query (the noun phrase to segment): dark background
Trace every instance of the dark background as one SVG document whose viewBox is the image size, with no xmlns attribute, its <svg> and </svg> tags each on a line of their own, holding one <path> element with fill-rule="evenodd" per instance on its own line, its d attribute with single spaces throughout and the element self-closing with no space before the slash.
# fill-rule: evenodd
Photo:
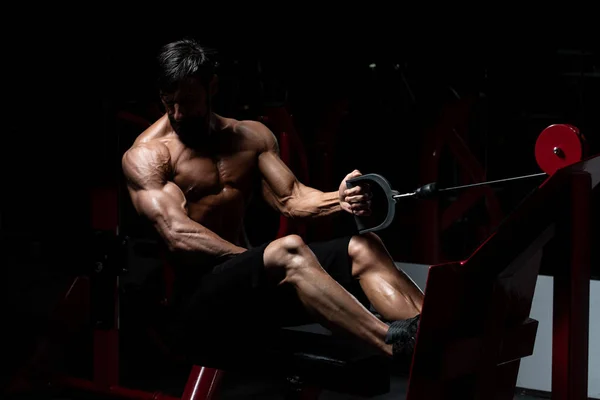
<svg viewBox="0 0 600 400">
<path fill-rule="evenodd" d="M 424 183 L 426 133 L 442 121 L 444 111 L 460 100 L 473 100 L 466 118 L 459 119 L 469 148 L 489 180 L 540 172 L 534 157 L 535 141 L 544 128 L 554 123 L 574 124 L 586 136 L 592 154 L 599 151 L 599 42 L 585 24 L 562 25 L 514 22 L 498 26 L 482 20 L 420 26 L 388 23 L 371 19 L 368 23 L 313 23 L 281 29 L 286 20 L 239 24 L 212 19 L 200 24 L 160 24 L 156 26 L 107 20 L 105 25 L 86 28 L 37 30 L 32 39 L 21 38 L 7 43 L 6 79 L 5 174 L 7 182 L 1 217 L 3 232 L 75 243 L 89 224 L 89 188 L 116 184 L 120 178 L 120 156 L 139 132 L 140 127 L 133 127 L 116 118 L 119 112 L 127 111 L 153 120 L 148 108 L 158 100 L 153 84 L 153 61 L 159 45 L 184 36 L 193 36 L 218 52 L 220 87 L 214 109 L 229 117 L 259 119 L 268 104 L 285 99 L 306 150 L 310 168 L 308 183 L 322 190 L 336 190 L 343 177 L 355 168 L 384 175 L 395 189 L 405 193 Z M 428 245 L 415 242 L 420 225 L 413 212 L 418 205 L 408 200 L 399 204 L 397 222 L 382 234 L 397 260 L 427 262 L 421 249 Z M 472 233 L 487 220 L 485 209 L 474 207 L 470 221 L 457 221 L 441 241 L 450 257 L 463 257 L 471 252 L 481 238 Z M 512 210 L 539 179 L 493 186 L 504 215 Z M 438 170 L 438 181 L 446 187 L 460 183 L 455 157 L 444 151 Z M 258 242 L 271 238 L 277 218 L 261 209 L 251 233 Z M 130 235 L 145 235 L 137 231 L 139 223 L 123 199 L 124 222 Z M 322 131 L 327 116 L 337 106 L 345 107 L 344 117 L 328 131 Z M 82 246 L 65 250 L 68 259 Z"/>
<path fill-rule="evenodd" d="M 554 123 L 574 124 L 585 134 L 592 154 L 600 153 L 600 42 L 587 27 L 574 24 L 577 29 L 554 23 L 526 26 L 516 32 L 508 22 L 496 31 L 481 21 L 477 26 L 461 24 L 460 32 L 451 24 L 440 26 L 434 23 L 409 28 L 371 20 L 369 27 L 362 23 L 312 25 L 309 19 L 300 28 L 260 23 L 238 25 L 230 20 L 204 18 L 203 22 L 185 27 L 115 23 L 98 16 L 105 24 L 48 24 L 43 27 L 26 23 L 6 37 L 4 65 L 3 182 L 1 215 L 4 295 L 9 317 L 18 322 L 15 335 L 43 319 L 56 296 L 50 285 L 57 276 L 87 268 L 90 221 L 89 189 L 119 184 L 119 157 L 138 131 L 116 118 L 121 110 L 148 117 L 148 106 L 158 101 L 153 86 L 152 64 L 159 45 L 184 36 L 193 36 L 218 51 L 220 87 L 215 106 L 219 113 L 230 117 L 258 119 L 267 104 L 286 99 L 311 165 L 309 178 L 319 190 L 336 190 L 343 177 L 354 169 L 383 174 L 397 191 L 411 191 L 422 182 L 424 133 L 439 123 L 443 110 L 459 99 L 475 99 L 466 122 L 469 147 L 485 169 L 487 180 L 541 172 L 534 159 L 535 141 L 544 128 Z M 410 262 L 427 262 L 418 239 L 419 219 L 414 217 L 415 202 L 400 203 L 397 222 L 381 234 L 395 259 Z M 467 256 L 478 243 L 477 224 L 487 218 L 479 207 L 468 221 L 457 222 L 442 238 L 442 246 L 451 257 Z M 505 216 L 539 181 L 527 180 L 494 188 Z M 271 238 L 277 227 L 277 217 L 256 203 L 251 238 L 258 242 Z M 324 143 L 320 128 L 328 112 L 341 103 L 346 107 L 345 117 Z M 131 213 L 125 198 L 123 221 L 128 234 L 145 238 L 148 232 Z M 449 185 L 458 183 L 453 159 L 444 158 L 439 177 Z M 600 277 L 597 251 L 593 263 L 594 278 Z M 321 164 L 324 148 L 331 157 L 330 164 Z M 347 225 L 335 223 L 334 234 L 343 233 Z M 309 233 L 318 237 L 318 227 Z"/>
</svg>

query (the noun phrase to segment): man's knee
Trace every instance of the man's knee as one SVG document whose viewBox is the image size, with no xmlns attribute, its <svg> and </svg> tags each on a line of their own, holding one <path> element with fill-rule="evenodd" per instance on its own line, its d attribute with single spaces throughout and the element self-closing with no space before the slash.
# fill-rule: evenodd
<svg viewBox="0 0 600 400">
<path fill-rule="evenodd" d="M 366 256 L 368 259 L 374 250 L 378 251 L 386 248 L 378 235 L 372 232 L 367 233 L 353 236 L 349 242 L 348 251 L 349 256 L 353 260 L 357 260 Z"/>
<path fill-rule="evenodd" d="M 296 235 L 289 235 L 275 240 L 268 245 L 264 252 L 264 264 L 266 269 L 274 271 L 278 275 L 282 274 L 282 278 L 288 279 L 305 268 L 311 267 L 314 264 L 311 259 L 315 257 L 314 254 L 300 236 Z"/>
</svg>

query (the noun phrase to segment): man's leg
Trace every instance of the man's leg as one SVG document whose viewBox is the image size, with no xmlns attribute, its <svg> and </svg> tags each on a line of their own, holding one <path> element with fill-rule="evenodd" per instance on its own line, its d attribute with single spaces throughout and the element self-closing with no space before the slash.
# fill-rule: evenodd
<svg viewBox="0 0 600 400">
<path fill-rule="evenodd" d="M 423 301 L 423 293 L 407 275 L 397 269 L 392 258 L 379 237 L 371 232 L 360 236 L 354 236 L 349 240 L 348 253 L 352 261 L 352 275 L 359 280 L 362 289 L 373 306 L 382 317 L 389 321 L 408 319 L 421 313 Z"/>
<path fill-rule="evenodd" d="M 388 332 L 388 325 L 378 319 L 324 270 L 314 254 L 299 236 L 291 235 L 276 240 L 269 244 L 264 251 L 264 264 L 271 278 L 278 284 L 290 284 L 295 288 L 299 299 L 308 310 L 316 315 L 327 325 L 336 329 L 341 329 L 362 339 L 391 356 L 393 352 L 392 345 L 384 343 Z"/>
</svg>

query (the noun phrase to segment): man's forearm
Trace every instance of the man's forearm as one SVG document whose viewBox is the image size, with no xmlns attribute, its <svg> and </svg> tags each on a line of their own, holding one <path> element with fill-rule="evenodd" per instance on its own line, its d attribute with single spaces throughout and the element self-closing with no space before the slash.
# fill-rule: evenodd
<svg viewBox="0 0 600 400">
<path fill-rule="evenodd" d="M 187 221 L 174 224 L 167 230 L 161 229 L 169 247 L 172 252 L 182 255 L 189 259 L 198 258 L 198 260 L 215 259 L 227 258 L 232 255 L 244 252 L 246 249 L 224 239 L 215 233 L 199 224 L 197 224 L 192 221 Z"/>
<path fill-rule="evenodd" d="M 339 195 L 337 191 L 333 192 L 323 192 L 311 188 L 305 187 L 300 190 L 298 195 L 288 201 L 286 207 L 285 215 L 291 218 L 297 219 L 302 218 L 317 218 L 331 215 L 340 211 Z"/>
</svg>

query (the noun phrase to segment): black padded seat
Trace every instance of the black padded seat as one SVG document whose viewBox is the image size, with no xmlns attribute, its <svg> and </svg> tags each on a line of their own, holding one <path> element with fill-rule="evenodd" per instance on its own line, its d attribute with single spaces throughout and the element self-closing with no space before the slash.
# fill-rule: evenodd
<svg viewBox="0 0 600 400">
<path fill-rule="evenodd" d="M 210 354 L 208 354 L 206 344 L 203 350 L 198 349 L 196 354 L 201 354 L 200 358 L 191 359 L 194 364 L 221 369 L 225 371 L 240 371 L 245 373 L 271 377 L 297 383 L 306 387 L 317 387 L 325 390 L 366 397 L 379 395 L 390 392 L 391 360 L 357 340 L 310 331 L 283 328 L 269 334 L 263 342 L 241 342 L 227 345 L 228 351 L 221 350 L 215 345 L 210 348 Z"/>
</svg>

